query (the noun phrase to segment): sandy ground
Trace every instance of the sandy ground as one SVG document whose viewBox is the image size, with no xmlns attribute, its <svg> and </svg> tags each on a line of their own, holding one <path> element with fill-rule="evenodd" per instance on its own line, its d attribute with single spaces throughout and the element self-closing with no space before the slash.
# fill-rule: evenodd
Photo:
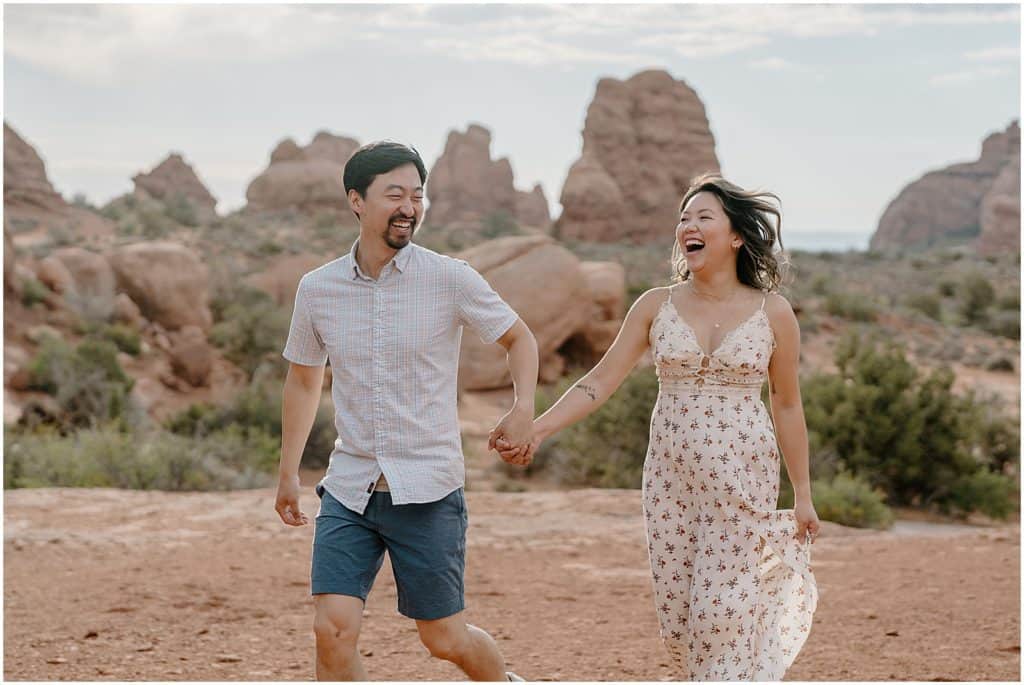
<svg viewBox="0 0 1024 685">
<path fill-rule="evenodd" d="M 312 526 L 290 529 L 276 519 L 270 490 L 187 494 L 106 490 L 46 489 L 5 492 L 4 678 L 24 680 L 311 680 L 313 675 L 312 603 L 307 591 Z M 468 617 L 495 635 L 511 667 L 534 680 L 655 680 L 671 678 L 669 662 L 659 641 L 650 591 L 638 491 L 598 491 L 504 493 L 471 491 L 467 583 Z M 942 526 L 915 521 L 885 533 L 855 531 L 827 523 L 812 555 L 821 597 L 810 638 L 786 678 L 816 680 L 1017 680 L 1020 674 L 1020 530 L 1017 524 L 996 527 Z M 463 680 L 454 666 L 431 659 L 419 644 L 412 623 L 398 615 L 391 570 L 386 564 L 368 601 L 361 648 L 372 679 Z M 317 500 L 309 487 L 302 498 L 307 513 L 314 514 Z"/>
</svg>

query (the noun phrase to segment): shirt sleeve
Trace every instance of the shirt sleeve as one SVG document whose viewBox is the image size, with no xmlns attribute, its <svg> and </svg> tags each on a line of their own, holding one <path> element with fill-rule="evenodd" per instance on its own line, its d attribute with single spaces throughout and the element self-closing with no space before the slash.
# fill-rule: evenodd
<svg viewBox="0 0 1024 685">
<path fill-rule="evenodd" d="M 316 329 L 310 313 L 309 294 L 305 277 L 300 282 L 297 290 L 288 337 L 282 356 L 289 361 L 297 364 L 309 366 L 323 366 L 327 359 L 327 352 L 326 347 L 320 335 Z"/>
<path fill-rule="evenodd" d="M 517 314 L 494 290 L 482 276 L 465 261 L 460 261 L 457 270 L 458 291 L 456 308 L 459 320 L 465 326 L 472 328 L 484 343 L 489 344 L 495 342 L 511 328 L 519 318 Z"/>
</svg>

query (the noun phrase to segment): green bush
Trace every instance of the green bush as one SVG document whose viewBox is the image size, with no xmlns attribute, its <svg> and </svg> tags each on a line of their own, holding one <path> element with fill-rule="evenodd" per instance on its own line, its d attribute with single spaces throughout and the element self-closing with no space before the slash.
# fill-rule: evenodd
<svg viewBox="0 0 1024 685">
<path fill-rule="evenodd" d="M 810 291 L 815 295 L 820 296 L 824 296 L 828 294 L 830 290 L 831 280 L 826 274 L 818 274 L 810 283 Z"/>
<path fill-rule="evenodd" d="M 190 227 L 197 227 L 200 223 L 196 209 L 192 202 L 185 196 L 181 194 L 177 194 L 165 202 L 165 214 L 171 219 L 179 224 Z"/>
<path fill-rule="evenodd" d="M 867 322 L 874 321 L 877 317 L 877 312 L 874 306 L 862 295 L 838 292 L 834 292 L 827 295 L 825 303 L 826 309 L 829 314 L 851 320 Z"/>
<path fill-rule="evenodd" d="M 498 211 L 487 214 L 481 221 L 481 237 L 487 240 L 493 239 L 504 236 L 517 235 L 521 233 L 518 225 L 513 218 L 507 213 L 503 211 Z"/>
<path fill-rule="evenodd" d="M 984 323 L 987 318 L 988 309 L 995 298 L 995 290 L 987 278 L 982 274 L 975 272 L 965 276 L 958 287 L 959 311 L 965 322 L 971 325 Z"/>
<path fill-rule="evenodd" d="M 281 434 L 282 398 L 283 381 L 275 377 L 254 382 L 247 388 L 238 394 L 230 404 L 220 407 L 209 404 L 194 404 L 165 421 L 165 428 L 175 434 L 199 438 L 229 430 L 237 431 L 241 436 L 268 436 L 276 444 L 275 463 L 279 456 Z M 332 402 L 322 402 L 319 407 L 309 437 L 306 442 L 301 460 L 302 465 L 309 468 L 321 468 L 327 465 L 337 437 Z"/>
<path fill-rule="evenodd" d="M 251 378 L 263 361 L 271 358 L 281 366 L 280 354 L 286 341 L 290 323 L 290 316 L 287 310 L 277 305 L 271 297 L 262 291 L 243 285 L 211 302 L 216 323 L 209 334 L 211 342 L 222 349 L 226 357 L 248 373 Z"/>
<path fill-rule="evenodd" d="M 864 479 L 841 471 L 830 481 L 823 480 L 815 481 L 812 485 L 812 499 L 817 513 L 820 519 L 834 522 L 843 525 L 862 528 L 887 529 L 891 527 L 895 517 L 885 502 L 885 497 L 882 491 L 873 487 Z"/>
<path fill-rule="evenodd" d="M 109 341 L 120 351 L 133 356 L 138 356 L 141 351 L 141 337 L 137 330 L 127 325 L 119 323 L 115 324 L 87 324 L 82 327 L 82 332 L 93 339 Z"/>
<path fill-rule="evenodd" d="M 1006 356 L 1001 354 L 996 354 L 986 359 L 984 366 L 985 369 L 991 371 L 996 371 L 1011 372 L 1015 371 L 1015 366 L 1013 360 Z"/>
<path fill-rule="evenodd" d="M 912 309 L 918 311 L 932 319 L 937 321 L 941 321 L 941 301 L 936 295 L 930 294 L 917 294 L 909 297 L 906 302 L 907 306 Z"/>
<path fill-rule="evenodd" d="M 177 435 L 163 431 L 125 433 L 117 426 L 106 425 L 80 430 L 65 437 L 51 431 L 29 433 L 6 430 L 4 438 L 4 488 L 61 486 L 66 487 L 105 487 L 170 490 L 222 490 L 268 486 L 277 458 L 277 442 L 269 436 L 252 433 L 244 436 L 238 431 L 226 430 L 200 438 Z"/>
<path fill-rule="evenodd" d="M 949 498 L 942 501 L 942 509 L 946 512 L 963 513 L 978 511 L 992 518 L 1005 519 L 1011 514 L 1018 510 L 1019 486 L 1015 479 L 1002 474 L 983 469 L 959 477 L 952 486 Z"/>
<path fill-rule="evenodd" d="M 129 394 L 134 382 L 122 369 L 117 359 L 117 347 L 105 340 L 87 339 L 74 348 L 58 338 L 45 337 L 40 350 L 29 366 L 29 388 L 53 395 L 63 412 L 60 422 L 62 427 L 92 425 L 122 418 L 129 410 Z"/>
<path fill-rule="evenodd" d="M 650 418 L 658 393 L 658 381 L 652 369 L 642 369 L 632 373 L 611 398 L 586 419 L 566 429 L 543 444 L 535 457 L 536 465 L 532 467 L 533 471 L 547 470 L 558 481 L 565 484 L 615 488 L 639 488 L 649 437 Z M 554 400 L 549 396 L 538 402 L 538 410 L 542 411 Z M 564 391 L 574 384 L 562 383 L 559 389 Z"/>
<path fill-rule="evenodd" d="M 21 301 L 24 306 L 31 307 L 41 302 L 45 301 L 49 292 L 45 285 L 34 278 L 27 278 L 22 280 L 21 285 Z"/>
<path fill-rule="evenodd" d="M 954 377 L 949 369 L 939 369 L 924 377 L 906 358 L 902 347 L 847 335 L 836 347 L 837 374 L 814 374 L 801 385 L 812 453 L 825 449 L 833 451 L 847 470 L 885 491 L 888 501 L 898 505 L 958 507 L 952 488 L 958 481 L 986 468 L 992 457 L 983 451 L 991 446 L 984 436 L 999 434 L 986 421 L 1006 422 L 1006 419 L 985 419 L 983 408 L 972 396 L 959 397 L 951 393 Z"/>
<path fill-rule="evenodd" d="M 983 323 L 983 328 L 990 333 L 1013 340 L 1020 340 L 1020 312 L 1017 310 L 1000 310 L 988 314 Z"/>
<path fill-rule="evenodd" d="M 162 209 L 158 207 L 145 206 L 139 208 L 136 215 L 139 229 L 143 237 L 149 239 L 159 239 L 170 235 L 175 229 L 174 223 Z"/>
<path fill-rule="evenodd" d="M 1012 293 L 998 299 L 997 308 L 1004 310 L 1019 312 L 1020 308 L 1020 300 L 1019 293 Z"/>
</svg>

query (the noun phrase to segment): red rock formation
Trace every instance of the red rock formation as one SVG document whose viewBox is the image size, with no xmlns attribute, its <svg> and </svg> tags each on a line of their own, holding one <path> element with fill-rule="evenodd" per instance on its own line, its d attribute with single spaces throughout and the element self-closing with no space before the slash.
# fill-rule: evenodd
<svg viewBox="0 0 1024 685">
<path fill-rule="evenodd" d="M 115 272 L 119 289 L 127 294 L 138 306 L 145 317 L 171 330 L 176 330 L 189 325 L 195 325 L 205 331 L 212 325 L 212 315 L 209 309 L 208 271 L 195 252 L 179 244 L 170 242 L 149 242 L 132 244 L 119 248 L 110 255 L 109 260 Z"/>
<path fill-rule="evenodd" d="M 292 139 L 280 142 L 271 155 L 270 165 L 249 184 L 246 193 L 248 211 L 272 211 L 292 209 L 308 214 L 324 211 L 334 211 L 351 218 L 343 181 L 344 166 L 348 159 L 359 147 L 358 141 L 321 131 L 316 134 L 312 142 L 304 148 L 300 148 Z"/>
<path fill-rule="evenodd" d="M 456 226 L 477 225 L 488 216 L 501 213 L 522 225 L 545 229 L 551 224 L 547 203 L 539 184 L 530 192 L 517 191 L 514 186 L 512 166 L 507 158 L 492 160 L 490 151 L 491 135 L 489 130 L 477 124 L 470 124 L 465 133 L 451 130 L 442 154 L 435 163 L 429 174 L 427 188 L 429 207 L 426 222 L 434 226 Z"/>
<path fill-rule="evenodd" d="M 330 257 L 307 253 L 300 253 L 292 255 L 280 255 L 270 259 L 258 272 L 247 279 L 247 283 L 265 292 L 273 298 L 278 305 L 285 306 L 291 309 L 294 303 L 299 281 L 303 275 L 330 261 Z"/>
<path fill-rule="evenodd" d="M 599 81 L 594 98 L 589 107 L 583 132 L 583 149 L 580 159 L 571 167 L 561 194 L 562 214 L 556 223 L 555 233 L 561 237 L 604 242 L 659 243 L 670 244 L 678 213 L 678 204 L 691 178 L 702 172 L 719 170 L 714 141 L 703 104 L 693 89 L 661 70 L 639 72 L 625 81 L 605 77 Z"/>
<path fill-rule="evenodd" d="M 1019 146 L 1010 160 L 1003 168 L 981 202 L 981 232 L 977 245 L 979 253 L 986 255 L 993 255 L 1005 253 L 1019 253 L 1021 246 L 1021 199 L 1020 192 L 1021 176 Z"/>
<path fill-rule="evenodd" d="M 67 205 L 62 197 L 56 192 L 48 179 L 43 161 L 34 148 L 22 138 L 5 121 L 4 126 L 4 208 L 29 207 L 56 212 L 66 211 Z"/>
<path fill-rule="evenodd" d="M 982 203 L 1005 166 L 1015 164 L 1019 169 L 1020 129 L 1016 120 L 1003 132 L 992 134 L 983 142 L 981 156 L 974 162 L 955 164 L 940 170 L 930 172 L 905 187 L 887 207 L 871 240 L 870 248 L 879 250 L 902 249 L 921 249 L 944 242 L 970 242 L 982 232 Z M 981 241 L 979 249 L 998 244 L 1006 244 L 1005 240 L 992 237 L 1003 230 L 992 225 L 989 230 L 990 236 Z M 993 198 L 992 207 L 1006 204 Z M 1000 210 L 990 217 L 1006 213 Z M 1019 207 L 1019 185 L 1016 196 Z"/>
<path fill-rule="evenodd" d="M 574 255 L 547 236 L 536 235 L 525 237 L 509 237 L 488 241 L 457 255 L 471 264 L 520 316 L 530 328 L 537 341 L 540 360 L 540 377 L 543 382 L 554 382 L 563 372 L 567 363 L 560 350 L 572 337 L 588 362 L 601 355 L 608 349 L 621 324 L 625 285 L 623 268 L 619 265 L 605 262 L 582 262 Z M 504 350 L 500 346 L 485 345 L 471 332 L 463 336 L 460 363 L 460 386 L 469 390 L 504 387 L 510 384 Z"/>
<path fill-rule="evenodd" d="M 156 199 L 167 202 L 180 198 L 187 200 L 195 209 L 201 220 L 211 220 L 216 217 L 216 200 L 200 180 L 192 167 L 177 153 L 172 153 L 149 173 L 141 173 L 133 177 L 136 193 L 141 192 Z"/>
<path fill-rule="evenodd" d="M 35 149 L 5 122 L 4 127 L 4 216 L 10 227 L 12 240 L 17 247 L 27 248 L 52 242 L 51 231 L 72 234 L 77 241 L 103 241 L 111 238 L 116 230 L 113 223 L 95 212 L 68 204 L 55 190 L 48 179 L 43 161 Z"/>
</svg>

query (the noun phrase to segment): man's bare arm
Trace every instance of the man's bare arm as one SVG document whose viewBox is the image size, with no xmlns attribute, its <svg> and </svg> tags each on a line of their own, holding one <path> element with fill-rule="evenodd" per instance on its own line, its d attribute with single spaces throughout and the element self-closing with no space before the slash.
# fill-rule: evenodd
<svg viewBox="0 0 1024 685">
<path fill-rule="evenodd" d="M 515 391 L 514 407 L 502 418 L 491 432 L 489 439 L 489 449 L 496 449 L 496 440 L 500 437 L 516 446 L 521 446 L 523 454 L 533 435 L 532 423 L 535 411 L 535 399 L 539 361 L 536 341 L 532 333 L 521 318 L 496 342 L 508 350 L 507 360 Z"/>
<path fill-rule="evenodd" d="M 307 366 L 291 363 L 284 384 L 282 412 L 282 440 L 278 487 L 275 510 L 287 525 L 298 526 L 308 523 L 308 517 L 299 509 L 299 482 L 298 471 L 302 453 L 312 427 L 319 404 L 324 374 L 324 366 Z"/>
</svg>

